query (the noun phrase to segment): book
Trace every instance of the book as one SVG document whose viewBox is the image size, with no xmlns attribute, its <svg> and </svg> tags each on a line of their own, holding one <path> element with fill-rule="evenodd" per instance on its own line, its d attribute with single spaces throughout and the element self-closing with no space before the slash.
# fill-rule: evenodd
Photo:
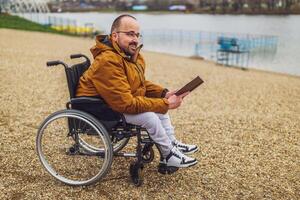
<svg viewBox="0 0 300 200">
<path fill-rule="evenodd" d="M 180 89 L 174 94 L 177 96 L 178 96 L 186 92 L 190 92 L 192 91 L 203 83 L 205 82 L 198 76 L 195 78 Z"/>
</svg>

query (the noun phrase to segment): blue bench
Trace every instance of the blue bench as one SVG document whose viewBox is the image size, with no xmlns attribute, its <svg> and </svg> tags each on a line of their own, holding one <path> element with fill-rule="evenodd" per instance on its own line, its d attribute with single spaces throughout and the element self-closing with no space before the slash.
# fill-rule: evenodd
<svg viewBox="0 0 300 200">
<path fill-rule="evenodd" d="M 240 66 L 244 66 L 245 65 L 245 61 L 247 66 L 248 62 L 249 56 L 249 51 L 245 49 L 244 44 L 243 46 L 243 41 L 241 41 L 237 38 L 231 37 L 225 37 L 221 36 L 223 37 L 218 37 L 217 42 L 219 46 L 217 50 L 217 63 L 229 66 L 230 65 Z M 246 53 L 247 55 L 246 61 L 241 54 L 243 54 Z"/>
<path fill-rule="evenodd" d="M 218 40 L 218 44 L 220 48 L 218 49 L 221 51 L 238 51 L 239 49 L 238 39 L 236 38 L 223 37 L 219 37 Z"/>
</svg>

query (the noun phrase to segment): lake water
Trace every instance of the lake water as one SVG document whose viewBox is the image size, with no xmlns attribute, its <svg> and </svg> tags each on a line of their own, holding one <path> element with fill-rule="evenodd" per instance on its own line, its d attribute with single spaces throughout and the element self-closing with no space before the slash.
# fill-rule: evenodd
<svg viewBox="0 0 300 200">
<path fill-rule="evenodd" d="M 194 31 L 214 33 L 252 34 L 255 35 L 270 35 L 278 37 L 277 50 L 269 53 L 264 52 L 260 52 L 250 60 L 248 67 L 296 75 L 300 76 L 300 16 L 295 15 L 285 16 L 263 16 L 265 15 L 254 16 L 238 15 L 240 16 L 226 15 L 210 15 L 188 14 L 134 14 L 140 23 L 142 31 L 146 33 L 155 30 L 171 32 L 186 31 L 184 32 Z M 121 13 L 95 13 L 52 13 L 51 15 L 65 18 L 74 19 L 79 23 L 83 24 L 88 23 L 94 23 L 95 27 L 106 32 L 109 32 L 112 21 Z M 194 47 L 192 46 L 188 49 L 183 48 L 175 45 L 167 46 L 163 41 L 159 43 L 155 43 L 155 47 L 149 43 L 145 43 L 145 49 L 148 50 L 160 51 L 168 53 L 186 56 L 192 56 L 194 52 Z M 146 39 L 147 34 L 145 34 L 144 39 Z"/>
</svg>

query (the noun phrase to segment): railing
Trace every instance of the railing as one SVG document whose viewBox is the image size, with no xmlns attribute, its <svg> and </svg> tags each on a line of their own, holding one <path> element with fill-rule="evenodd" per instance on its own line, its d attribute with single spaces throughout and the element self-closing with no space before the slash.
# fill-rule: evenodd
<svg viewBox="0 0 300 200">
<path fill-rule="evenodd" d="M 49 26 L 54 29 L 61 32 L 74 34 L 84 36 L 93 36 L 99 33 L 99 32 L 95 27 L 93 23 L 78 24 L 76 20 L 72 19 L 64 18 L 55 16 L 51 16 L 51 14 L 39 13 L 19 13 L 15 15 L 17 15 L 31 21 L 47 26 Z"/>
<path fill-rule="evenodd" d="M 233 58 L 238 55 L 230 56 L 230 60 L 223 64 L 240 66 L 244 67 L 248 67 L 249 63 L 256 60 L 259 55 L 264 56 L 267 54 L 270 57 L 276 53 L 277 49 L 278 37 L 265 35 L 244 34 L 224 33 L 214 32 L 196 31 L 174 30 L 144 30 L 142 31 L 144 47 L 146 50 L 169 53 L 177 55 L 200 57 L 218 62 L 218 51 L 223 48 L 224 49 L 224 43 L 222 48 L 218 43 L 221 38 L 232 38 L 236 44 L 236 49 L 238 46 L 239 58 Z M 241 52 L 248 52 L 249 54 L 246 53 L 242 55 Z M 244 58 L 240 56 L 247 56 Z"/>
</svg>

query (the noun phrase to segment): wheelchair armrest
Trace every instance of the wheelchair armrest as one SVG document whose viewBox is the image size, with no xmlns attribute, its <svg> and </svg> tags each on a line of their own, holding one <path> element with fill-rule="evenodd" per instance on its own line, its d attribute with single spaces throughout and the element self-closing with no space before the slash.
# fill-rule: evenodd
<svg viewBox="0 0 300 200">
<path fill-rule="evenodd" d="M 104 102 L 101 98 L 93 97 L 77 97 L 75 98 L 71 98 L 69 102 L 72 104 L 74 103 L 78 104 L 83 103 L 104 103 Z"/>
</svg>

